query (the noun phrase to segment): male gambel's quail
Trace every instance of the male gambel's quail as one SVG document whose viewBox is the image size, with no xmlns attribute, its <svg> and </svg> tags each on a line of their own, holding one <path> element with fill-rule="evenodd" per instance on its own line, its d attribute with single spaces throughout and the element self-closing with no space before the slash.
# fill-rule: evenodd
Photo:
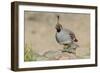
<svg viewBox="0 0 100 73">
<path fill-rule="evenodd" d="M 60 23 L 59 22 L 59 16 L 57 16 L 57 21 L 56 28 L 57 32 L 56 33 L 56 40 L 59 44 L 64 45 L 64 47 L 63 51 L 66 52 L 71 52 L 73 51 L 69 51 L 74 48 L 75 49 L 79 46 L 77 45 L 73 42 L 78 42 L 78 41 L 75 36 L 75 35 L 72 31 L 68 29 L 64 29 Z M 67 45 L 67 49 L 66 47 Z"/>
</svg>

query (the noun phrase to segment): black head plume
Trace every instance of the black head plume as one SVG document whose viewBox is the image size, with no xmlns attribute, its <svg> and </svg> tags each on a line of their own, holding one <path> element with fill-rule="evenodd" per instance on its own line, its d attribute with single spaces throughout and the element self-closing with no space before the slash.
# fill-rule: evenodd
<svg viewBox="0 0 100 73">
<path fill-rule="evenodd" d="M 57 24 L 59 24 L 59 16 L 57 16 Z"/>
<path fill-rule="evenodd" d="M 60 32 L 62 28 L 62 26 L 59 22 L 59 16 L 57 16 L 57 21 L 56 28 L 57 32 Z"/>
</svg>

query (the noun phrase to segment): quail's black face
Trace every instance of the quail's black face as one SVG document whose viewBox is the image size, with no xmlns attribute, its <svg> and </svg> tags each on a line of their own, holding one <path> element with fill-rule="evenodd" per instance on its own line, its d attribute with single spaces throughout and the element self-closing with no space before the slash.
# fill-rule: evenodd
<svg viewBox="0 0 100 73">
<path fill-rule="evenodd" d="M 60 32 L 62 28 L 62 25 L 61 24 L 57 24 L 56 27 L 57 32 Z"/>
</svg>

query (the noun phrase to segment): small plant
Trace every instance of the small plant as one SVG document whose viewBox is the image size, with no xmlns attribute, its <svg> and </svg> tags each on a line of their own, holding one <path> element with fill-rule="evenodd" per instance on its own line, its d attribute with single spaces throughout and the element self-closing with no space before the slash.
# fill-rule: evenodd
<svg viewBox="0 0 100 73">
<path fill-rule="evenodd" d="M 24 53 L 24 61 L 37 61 L 39 57 L 40 59 L 41 56 L 39 54 L 34 51 L 33 52 L 32 44 L 25 44 Z"/>
<path fill-rule="evenodd" d="M 32 45 L 31 44 L 29 45 L 30 44 L 25 44 L 24 53 L 24 61 L 32 61 L 33 59 L 32 49 Z"/>
</svg>

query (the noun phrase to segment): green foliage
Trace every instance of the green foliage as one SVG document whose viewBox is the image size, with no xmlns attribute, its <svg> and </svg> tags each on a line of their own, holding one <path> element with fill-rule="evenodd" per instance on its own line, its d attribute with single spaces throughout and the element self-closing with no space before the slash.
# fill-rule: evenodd
<svg viewBox="0 0 100 73">
<path fill-rule="evenodd" d="M 34 51 L 33 52 L 32 45 L 30 44 L 25 44 L 24 53 L 24 61 L 33 61 L 42 60 L 42 58 L 45 59 L 45 58 L 41 56 L 37 53 Z"/>
<path fill-rule="evenodd" d="M 32 50 L 32 46 L 30 45 L 25 44 L 24 53 L 24 61 L 32 61 L 33 60 L 32 57 L 33 57 Z"/>
<path fill-rule="evenodd" d="M 33 51 L 32 46 L 31 44 L 25 44 L 24 55 L 24 61 L 37 61 L 37 59 L 40 55 Z"/>
</svg>

